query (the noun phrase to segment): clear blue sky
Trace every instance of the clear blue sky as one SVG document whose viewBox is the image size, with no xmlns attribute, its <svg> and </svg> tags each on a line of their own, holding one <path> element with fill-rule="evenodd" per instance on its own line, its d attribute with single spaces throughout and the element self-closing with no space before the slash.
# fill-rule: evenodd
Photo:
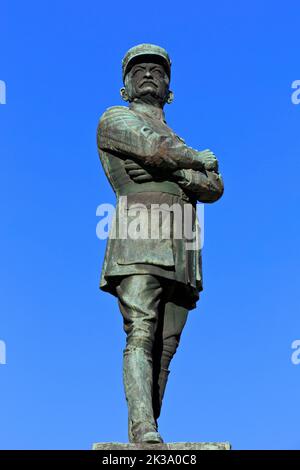
<svg viewBox="0 0 300 470">
<path fill-rule="evenodd" d="M 121 58 L 129 47 L 142 42 L 154 42 L 169 50 L 173 62 L 172 85 L 176 101 L 166 109 L 168 124 L 194 148 L 212 148 L 218 157 L 225 184 L 224 198 L 205 209 L 204 290 L 197 308 L 191 312 L 178 353 L 173 362 L 160 428 L 165 441 L 202 441 L 229 440 L 235 449 L 300 449 L 299 420 L 300 367 L 291 363 L 291 342 L 300 338 L 299 161 L 299 135 L 300 107 L 291 103 L 291 83 L 299 78 L 299 2 L 246 1 L 124 2 L 51 0 L 42 2 L 7 0 L 1 3 L 1 57 L 0 78 L 7 84 L 7 105 L 0 105 L 1 198 L 0 339 L 7 343 L 7 365 L 0 365 L 1 414 L 0 447 L 4 449 L 87 449 L 96 441 L 127 441 L 127 413 L 122 385 L 122 355 L 125 339 L 116 299 L 98 290 L 105 243 L 96 238 L 96 207 L 103 202 L 114 203 L 114 197 L 98 161 L 95 140 L 97 121 L 106 107 L 120 104 Z"/>
</svg>

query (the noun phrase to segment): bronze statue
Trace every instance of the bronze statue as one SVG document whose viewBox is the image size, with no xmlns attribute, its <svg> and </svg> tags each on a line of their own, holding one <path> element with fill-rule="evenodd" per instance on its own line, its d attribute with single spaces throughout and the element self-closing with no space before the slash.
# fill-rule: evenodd
<svg viewBox="0 0 300 470">
<path fill-rule="evenodd" d="M 192 225 L 193 233 L 197 224 L 196 205 L 198 201 L 208 203 L 216 202 L 223 195 L 223 184 L 216 157 L 210 150 L 198 151 L 190 147 L 167 125 L 163 109 L 165 104 L 172 102 L 173 94 L 170 90 L 171 61 L 166 51 L 161 47 L 150 44 L 141 44 L 130 49 L 125 55 L 122 65 L 124 86 L 121 90 L 122 99 L 129 102 L 129 106 L 115 106 L 107 109 L 101 117 L 97 133 L 99 156 L 107 177 L 117 197 L 117 214 L 115 227 L 122 222 L 122 214 L 132 220 L 132 209 L 140 206 L 147 216 L 154 206 L 163 215 L 159 219 L 159 228 L 164 222 L 164 217 L 172 216 L 172 221 L 178 225 L 188 223 Z M 124 352 L 123 373 L 124 386 L 128 407 L 128 429 L 130 442 L 163 443 L 157 428 L 164 394 L 168 378 L 170 363 L 177 349 L 189 310 L 195 308 L 202 286 L 201 251 L 199 246 L 187 250 L 186 236 L 174 237 L 176 229 L 173 225 L 170 237 L 130 237 L 118 236 L 109 238 L 101 277 L 100 288 L 116 296 L 122 313 L 127 340 Z M 184 212 L 188 205 L 192 208 L 191 216 L 177 222 L 172 207 L 179 207 Z M 126 198 L 126 207 L 120 212 L 122 198 Z"/>
</svg>

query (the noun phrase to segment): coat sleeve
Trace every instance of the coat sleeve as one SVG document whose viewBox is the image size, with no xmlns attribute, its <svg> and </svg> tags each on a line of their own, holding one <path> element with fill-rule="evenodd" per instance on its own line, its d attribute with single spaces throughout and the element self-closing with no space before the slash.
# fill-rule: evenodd
<svg viewBox="0 0 300 470">
<path fill-rule="evenodd" d="M 169 133 L 158 133 L 128 108 L 116 106 L 108 109 L 102 116 L 99 123 L 97 131 L 97 138 L 98 150 L 107 151 L 113 154 L 122 155 L 133 159 L 147 167 L 175 170 L 187 168 L 198 170 L 203 169 L 203 162 L 200 156 L 200 152 L 189 147 L 181 140 L 176 136 Z"/>
<path fill-rule="evenodd" d="M 184 169 L 178 171 L 174 173 L 178 184 L 183 188 L 188 190 L 195 195 L 198 201 L 206 203 L 212 203 L 220 199 L 223 194 L 224 190 L 224 186 L 222 177 L 219 173 L 212 171 L 197 171 L 189 169 Z"/>
</svg>

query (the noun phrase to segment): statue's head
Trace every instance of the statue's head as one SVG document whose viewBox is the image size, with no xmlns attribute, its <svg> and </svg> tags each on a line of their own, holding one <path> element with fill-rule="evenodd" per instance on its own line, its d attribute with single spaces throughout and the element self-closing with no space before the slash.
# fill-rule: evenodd
<svg viewBox="0 0 300 470">
<path fill-rule="evenodd" d="M 169 90 L 171 66 L 171 61 L 166 51 L 162 48 L 158 46 L 150 44 L 142 44 L 132 48 L 126 53 L 122 62 L 123 81 L 125 86 L 120 90 L 122 98 L 126 101 L 142 101 L 146 103 L 157 105 L 163 107 L 165 103 L 171 103 L 173 99 L 173 93 Z"/>
</svg>

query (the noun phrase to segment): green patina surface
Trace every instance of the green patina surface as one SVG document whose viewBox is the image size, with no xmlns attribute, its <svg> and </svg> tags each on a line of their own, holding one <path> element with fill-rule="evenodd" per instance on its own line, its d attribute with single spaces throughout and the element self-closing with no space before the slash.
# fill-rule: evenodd
<svg viewBox="0 0 300 470">
<path fill-rule="evenodd" d="M 126 217 L 130 221 L 135 216 L 133 208 L 138 204 L 143 205 L 143 217 L 147 218 L 154 205 L 167 207 L 157 221 L 159 226 L 170 216 L 174 223 L 169 237 L 147 238 L 109 237 L 101 277 L 100 288 L 117 296 L 127 338 L 123 366 L 124 387 L 128 406 L 128 429 L 130 442 L 140 445 L 159 443 L 169 450 L 184 444 L 163 444 L 157 429 L 162 402 L 169 374 L 169 366 L 179 344 L 181 334 L 188 316 L 188 311 L 195 308 L 199 293 L 203 289 L 201 253 L 198 243 L 192 250 L 188 250 L 185 236 L 178 239 L 173 235 L 182 227 L 175 226 L 189 223 L 193 231 L 198 232 L 196 202 L 213 203 L 223 195 L 223 181 L 218 169 L 218 161 L 211 150 L 198 151 L 192 148 L 168 126 L 163 109 L 165 104 L 173 102 L 173 94 L 169 87 L 171 72 L 171 62 L 167 52 L 157 46 L 143 44 L 129 50 L 123 61 L 123 72 L 124 86 L 121 90 L 121 95 L 130 106 L 114 106 L 105 111 L 100 120 L 97 134 L 98 152 L 106 175 L 117 198 L 117 213 L 112 229 L 118 228 Z M 191 217 L 178 222 L 171 208 L 175 205 L 184 213 L 187 206 L 191 207 Z M 227 448 L 227 443 L 185 444 L 183 448 Z M 124 444 L 95 444 L 95 448 L 112 445 L 124 449 Z M 122 202 L 126 197 L 126 207 Z"/>
</svg>

